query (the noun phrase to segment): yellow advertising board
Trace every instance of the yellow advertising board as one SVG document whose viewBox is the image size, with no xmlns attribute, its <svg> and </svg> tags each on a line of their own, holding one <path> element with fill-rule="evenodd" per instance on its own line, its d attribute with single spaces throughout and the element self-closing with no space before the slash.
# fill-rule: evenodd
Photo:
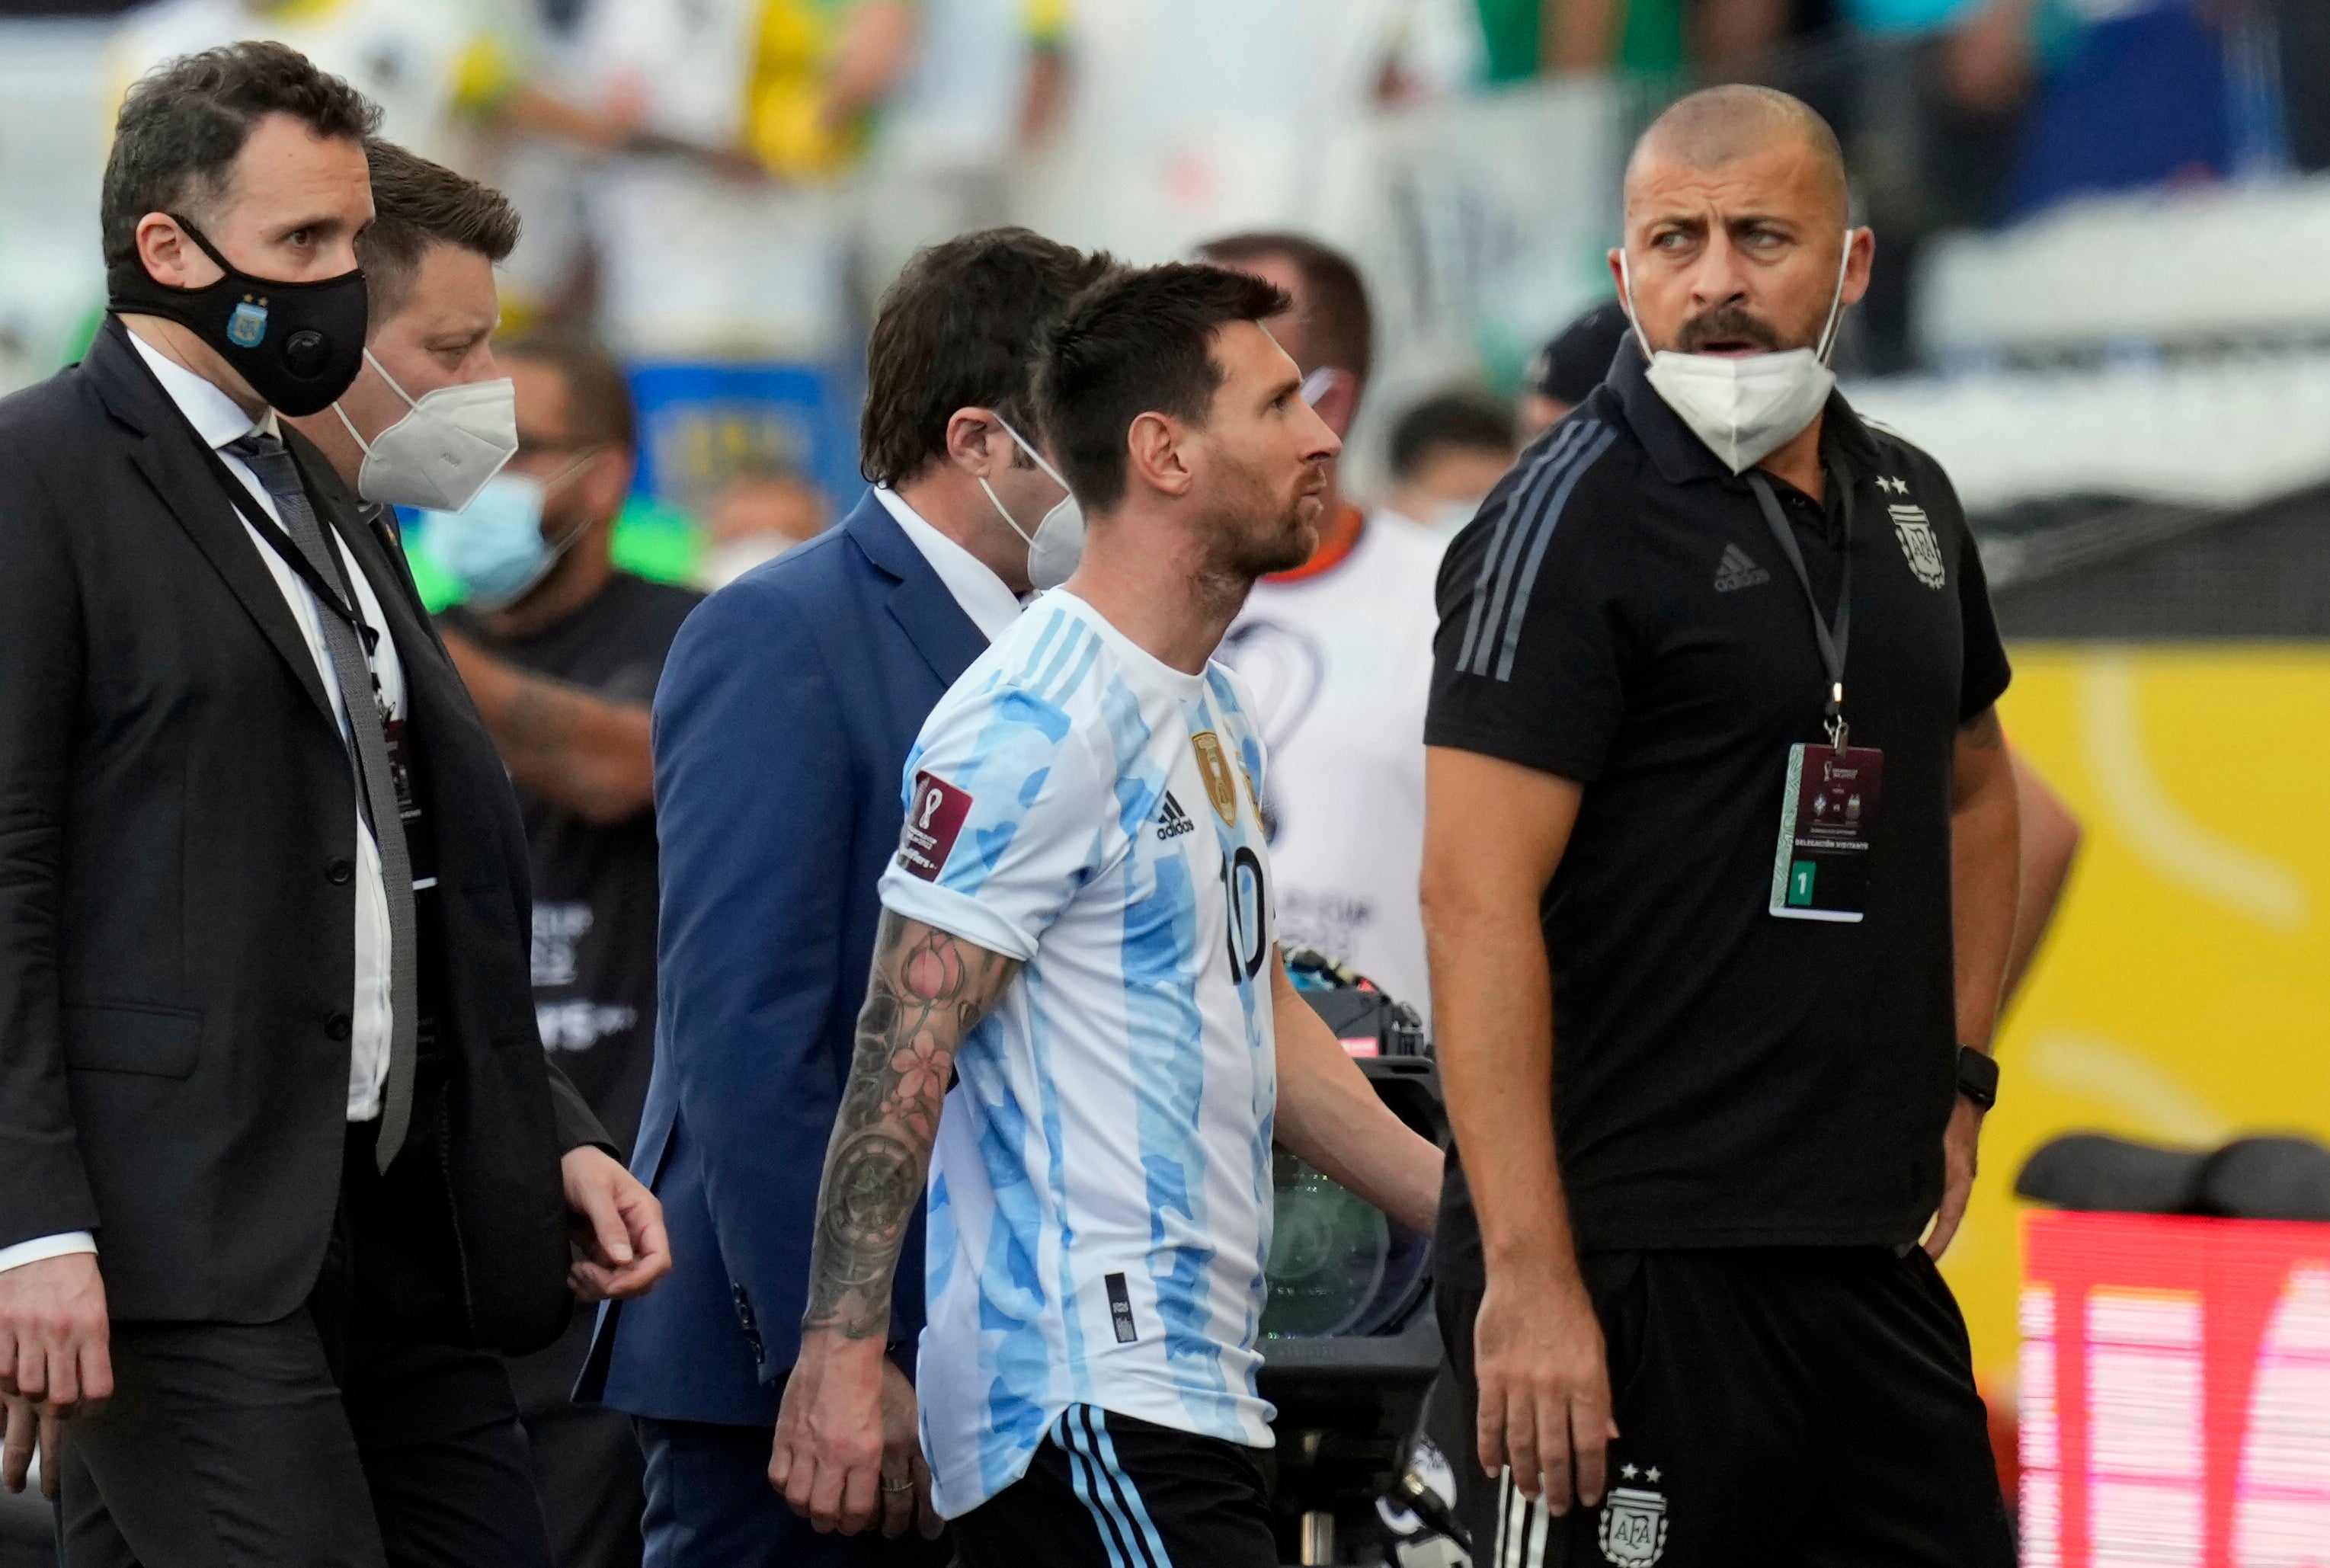
<svg viewBox="0 0 2330 1568">
<path fill-rule="evenodd" d="M 2018 646 L 2015 683 L 2001 707 L 2010 738 L 2079 817 L 2086 838 L 2057 923 L 2001 1034 L 2002 1098 L 1987 1126 L 1975 1203 L 1944 1267 L 1969 1318 L 1976 1366 L 1987 1378 L 2011 1374 L 2015 1355 L 2018 1210 L 2013 1178 L 2032 1150 L 2063 1131 L 2095 1130 L 2192 1147 L 2212 1147 L 2246 1132 L 2294 1130 L 2330 1140 L 2330 647 L 2312 645 L 2076 645 Z"/>
</svg>

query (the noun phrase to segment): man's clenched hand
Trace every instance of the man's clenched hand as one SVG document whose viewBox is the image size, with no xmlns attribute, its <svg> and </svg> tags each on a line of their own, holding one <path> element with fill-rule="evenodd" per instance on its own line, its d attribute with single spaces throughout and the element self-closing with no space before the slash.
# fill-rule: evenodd
<svg viewBox="0 0 2330 1568">
<path fill-rule="evenodd" d="M 886 1358 L 880 1337 L 849 1338 L 831 1327 L 804 1331 L 798 1358 L 785 1384 L 769 1472 L 771 1485 L 819 1531 L 857 1534 L 880 1516 L 889 1445 L 885 1404 Z"/>
<path fill-rule="evenodd" d="M 569 1282 L 577 1297 L 584 1300 L 625 1299 L 645 1294 L 670 1270 L 672 1260 L 659 1201 L 619 1162 L 596 1147 L 583 1146 L 569 1150 L 562 1158 L 562 1174 L 574 1248 Z"/>
<path fill-rule="evenodd" d="M 102 1403 L 113 1392 L 109 1322 L 103 1285 L 95 1254 L 79 1252 L 38 1261 L 0 1272 L 0 1393 L 22 1397 L 57 1415 L 67 1417 Z"/>
</svg>

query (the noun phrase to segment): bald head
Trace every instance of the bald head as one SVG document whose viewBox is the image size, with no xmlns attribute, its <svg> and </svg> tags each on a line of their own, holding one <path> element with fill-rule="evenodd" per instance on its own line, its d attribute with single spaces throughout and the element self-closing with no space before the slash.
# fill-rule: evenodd
<svg viewBox="0 0 2330 1568">
<path fill-rule="evenodd" d="M 1830 203 L 1838 228 L 1847 220 L 1850 203 L 1843 152 L 1833 129 L 1814 109 L 1789 94 L 1764 87 L 1731 83 L 1688 95 L 1667 109 L 1639 138 L 1630 160 L 1626 178 L 1626 197 L 1631 207 L 1645 175 L 1663 164 L 1709 173 L 1750 160 L 1793 153 L 1810 163 L 1806 174 Z"/>
<path fill-rule="evenodd" d="M 1693 94 L 1667 109 L 1641 137 L 1627 169 L 1623 246 L 1609 256 L 1613 275 L 1646 350 L 1739 355 L 1823 345 L 1836 312 L 1857 302 L 1866 291 L 1875 243 L 1867 230 L 1849 230 L 1849 205 L 1840 146 L 1825 122 L 1798 99 L 1767 89 L 1731 85 Z"/>
</svg>

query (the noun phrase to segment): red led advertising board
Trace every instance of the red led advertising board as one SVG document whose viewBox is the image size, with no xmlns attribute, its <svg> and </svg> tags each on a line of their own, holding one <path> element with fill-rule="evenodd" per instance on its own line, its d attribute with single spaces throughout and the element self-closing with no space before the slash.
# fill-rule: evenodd
<svg viewBox="0 0 2330 1568">
<path fill-rule="evenodd" d="M 2033 1568 L 2330 1568 L 2330 1225 L 2041 1212 L 2026 1216 L 2020 1365 L 2022 1564 Z"/>
</svg>

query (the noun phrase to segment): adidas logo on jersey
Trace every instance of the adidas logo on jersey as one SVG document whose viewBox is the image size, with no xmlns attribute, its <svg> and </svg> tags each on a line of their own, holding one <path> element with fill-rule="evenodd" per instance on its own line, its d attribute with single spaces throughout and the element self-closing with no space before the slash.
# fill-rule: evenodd
<svg viewBox="0 0 2330 1568">
<path fill-rule="evenodd" d="M 1195 823 L 1169 790 L 1165 795 L 1157 836 L 1160 841 L 1167 841 L 1194 830 Z"/>
<path fill-rule="evenodd" d="M 1765 583 L 1770 580 L 1770 573 L 1758 566 L 1736 544 L 1727 544 L 1714 584 L 1716 592 L 1724 593 Z"/>
</svg>

